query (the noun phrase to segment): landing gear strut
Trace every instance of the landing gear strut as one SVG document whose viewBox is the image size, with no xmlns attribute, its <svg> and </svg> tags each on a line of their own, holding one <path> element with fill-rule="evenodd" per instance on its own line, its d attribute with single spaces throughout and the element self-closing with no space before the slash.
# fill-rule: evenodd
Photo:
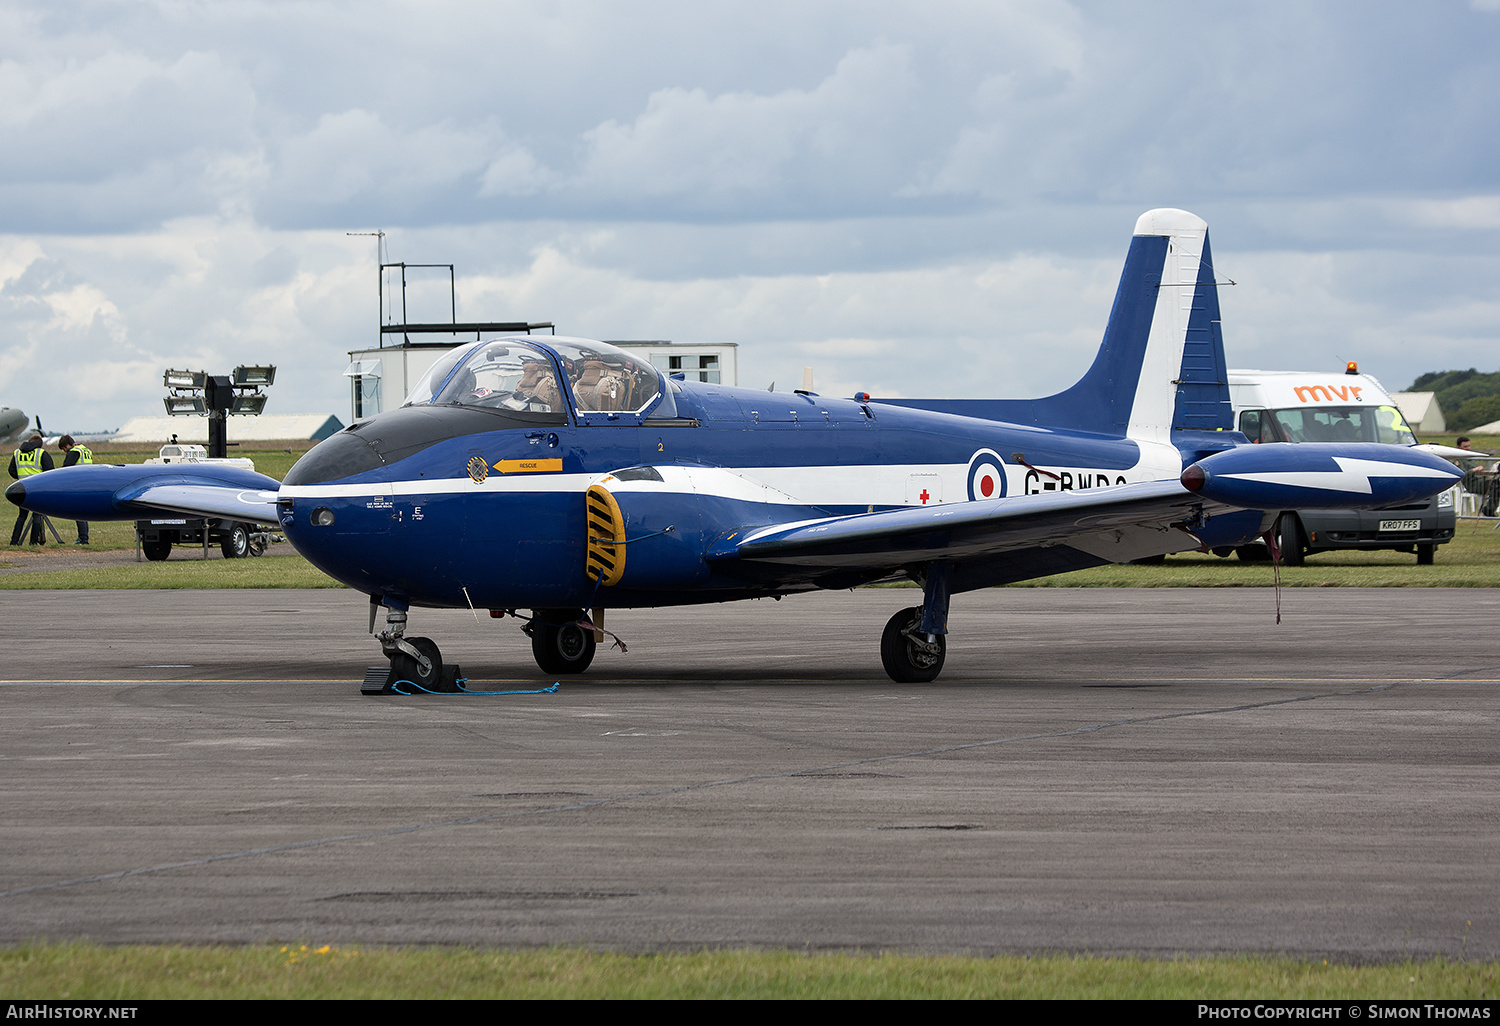
<svg viewBox="0 0 1500 1026">
<path fill-rule="evenodd" d="M 540 669 L 547 674 L 577 674 L 586 670 L 595 655 L 596 645 L 593 632 L 579 626 L 578 622 L 583 616 L 583 610 L 535 610 L 533 619 L 522 629 L 531 636 L 534 657 Z"/>
</svg>

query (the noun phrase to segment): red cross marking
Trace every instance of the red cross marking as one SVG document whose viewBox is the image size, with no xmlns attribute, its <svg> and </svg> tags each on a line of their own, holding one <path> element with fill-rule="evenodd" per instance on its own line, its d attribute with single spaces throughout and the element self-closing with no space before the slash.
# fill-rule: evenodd
<svg viewBox="0 0 1500 1026">
<path fill-rule="evenodd" d="M 924 488 L 919 497 L 924 506 L 930 497 L 928 491 Z"/>
</svg>

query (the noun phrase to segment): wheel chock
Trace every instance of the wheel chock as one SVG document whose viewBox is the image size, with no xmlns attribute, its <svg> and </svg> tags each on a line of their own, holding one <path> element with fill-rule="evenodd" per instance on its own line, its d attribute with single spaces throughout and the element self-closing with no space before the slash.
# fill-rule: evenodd
<svg viewBox="0 0 1500 1026">
<path fill-rule="evenodd" d="M 390 693 L 391 689 L 392 668 L 389 663 L 378 666 L 368 667 L 360 689 L 362 695 L 376 695 Z"/>
</svg>

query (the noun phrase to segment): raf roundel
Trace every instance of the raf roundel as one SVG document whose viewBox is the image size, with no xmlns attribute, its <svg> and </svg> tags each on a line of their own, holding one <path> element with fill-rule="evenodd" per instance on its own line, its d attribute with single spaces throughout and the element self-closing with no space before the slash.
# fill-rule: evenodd
<svg viewBox="0 0 1500 1026">
<path fill-rule="evenodd" d="M 985 449 L 977 452 L 970 460 L 967 478 L 967 490 L 970 501 L 1001 498 L 1006 494 L 1006 480 L 1003 461 L 994 451 Z"/>
</svg>

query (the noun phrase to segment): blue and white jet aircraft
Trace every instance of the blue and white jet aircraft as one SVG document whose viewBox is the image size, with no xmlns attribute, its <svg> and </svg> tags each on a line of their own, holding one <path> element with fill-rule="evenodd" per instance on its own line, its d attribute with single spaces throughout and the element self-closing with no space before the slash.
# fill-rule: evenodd
<svg viewBox="0 0 1500 1026">
<path fill-rule="evenodd" d="M 1216 285 L 1205 222 L 1186 211 L 1158 208 L 1138 219 L 1100 350 L 1088 372 L 1069 390 L 1036 400 L 885 400 L 753 391 L 669 378 L 632 355 L 603 343 L 566 337 L 497 338 L 461 346 L 440 359 L 400 408 L 359 421 L 307 452 L 281 482 L 243 470 L 197 465 L 68 468 L 11 484 L 6 497 L 30 510 L 74 520 L 132 519 L 162 511 L 277 524 L 297 550 L 333 578 L 371 596 L 370 632 L 380 606 L 387 612 L 379 642 L 392 667 L 383 682 L 410 681 L 429 691 L 453 686 L 435 642 L 405 635 L 410 607 L 482 608 L 523 618 L 537 664 L 550 676 L 588 668 L 608 609 L 726 601 L 907 579 L 923 586 L 923 604 L 895 612 L 880 637 L 881 662 L 896 681 L 933 681 L 944 664 L 950 596 L 979 588 L 1173 552 L 1240 545 L 1268 532 L 1282 509 L 1375 508 L 1420 500 L 1451 486 L 1461 475 L 1449 462 L 1412 448 L 1367 443 L 1253 445 L 1232 429 Z"/>
</svg>

